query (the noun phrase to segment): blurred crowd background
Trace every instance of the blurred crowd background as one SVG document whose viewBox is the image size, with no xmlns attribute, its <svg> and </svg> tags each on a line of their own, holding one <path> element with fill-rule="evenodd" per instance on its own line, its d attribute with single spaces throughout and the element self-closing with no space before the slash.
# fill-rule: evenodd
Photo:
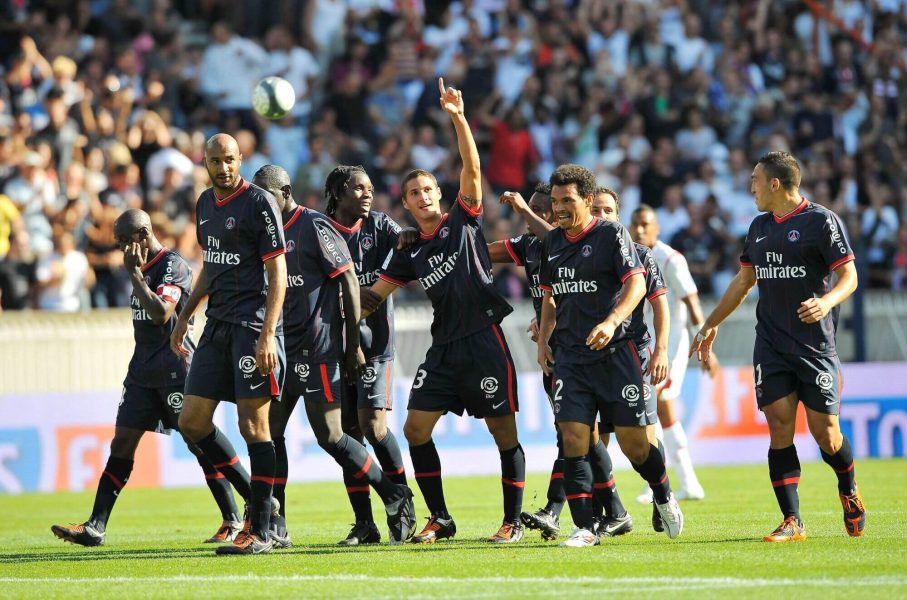
<svg viewBox="0 0 907 600">
<path fill-rule="evenodd" d="M 789 149 L 802 161 L 804 195 L 843 216 L 860 261 L 864 287 L 907 288 L 907 5 L 906 0 L 730 0 L 187 0 L 0 0 L 0 301 L 4 309 L 76 310 L 128 304 L 129 286 L 112 233 L 112 221 L 127 206 L 148 210 L 159 238 L 200 267 L 194 222 L 194 200 L 210 184 L 203 163 L 203 141 L 218 130 L 234 134 L 244 157 L 242 173 L 248 179 L 263 164 L 274 162 L 290 172 L 297 202 L 321 209 L 326 174 L 338 163 L 365 165 L 376 188 L 375 207 L 408 224 L 399 199 L 401 175 L 413 167 L 436 172 L 446 199 L 455 198 L 459 166 L 452 126 L 438 107 L 437 76 L 462 89 L 486 176 L 486 233 L 489 241 L 519 234 L 524 224 L 494 201 L 506 189 L 528 193 L 560 163 L 577 162 L 596 172 L 599 183 L 620 192 L 622 221 L 642 202 L 656 207 L 663 239 L 685 254 L 702 294 L 720 294 L 737 269 L 740 244 L 756 211 L 748 186 L 754 161 L 767 150 Z M 288 78 L 299 97 L 287 118 L 267 123 L 251 111 L 251 87 L 268 74 Z M 503 267 L 496 282 L 511 299 L 528 295 L 521 269 Z M 818 5 L 830 18 L 816 18 L 809 5 Z"/>
</svg>

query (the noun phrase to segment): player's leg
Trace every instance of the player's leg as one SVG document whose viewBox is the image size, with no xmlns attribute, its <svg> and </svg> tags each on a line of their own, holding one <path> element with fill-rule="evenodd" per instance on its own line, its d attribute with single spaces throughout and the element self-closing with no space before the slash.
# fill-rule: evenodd
<svg viewBox="0 0 907 600">
<path fill-rule="evenodd" d="M 430 411 L 413 408 L 415 396 L 411 396 L 410 404 L 403 430 L 408 443 L 414 470 L 414 475 L 430 514 L 428 522 L 421 532 L 413 537 L 413 543 L 433 543 L 441 539 L 453 537 L 456 532 L 456 526 L 448 511 L 444 494 L 440 457 L 432 438 L 432 432 L 437 422 L 444 414 L 443 410 Z"/>
<path fill-rule="evenodd" d="M 360 431 L 372 446 L 375 454 L 385 474 L 398 484 L 407 484 L 402 454 L 396 437 L 387 427 L 387 412 L 393 409 L 392 386 L 393 361 L 389 360 L 382 362 L 373 362 L 359 381 L 356 387 L 358 402 L 358 422 Z"/>
<path fill-rule="evenodd" d="M 289 369 L 283 393 L 279 402 L 271 402 L 269 406 L 269 427 L 275 450 L 275 471 L 272 495 L 279 504 L 279 510 L 277 515 L 271 517 L 270 538 L 274 541 L 274 548 L 288 548 L 292 546 L 292 541 L 286 523 L 286 486 L 288 481 L 289 467 L 285 436 L 287 425 L 298 400 L 298 387 L 293 384 L 294 371 Z"/>
<path fill-rule="evenodd" d="M 271 437 L 268 417 L 270 408 L 271 396 L 255 398 L 237 398 L 237 410 L 240 434 L 246 442 L 250 461 L 251 478 L 251 498 L 249 504 L 250 529 L 249 534 L 267 545 L 272 545 L 269 538 L 270 520 L 275 507 L 271 500 L 276 469 L 276 453 Z"/>
<path fill-rule="evenodd" d="M 663 433 L 662 438 L 669 458 L 675 470 L 678 487 L 676 494 L 679 500 L 699 500 L 704 498 L 704 491 L 695 473 L 689 451 L 687 437 L 682 423 L 677 417 L 674 402 L 679 397 L 688 364 L 688 357 L 686 351 L 680 350 L 671 362 L 668 381 L 666 386 L 659 391 L 657 405 L 658 417 Z"/>
<path fill-rule="evenodd" d="M 593 499 L 604 513 L 597 525 L 596 533 L 603 536 L 612 537 L 632 532 L 633 523 L 620 498 L 613 475 L 613 464 L 604 440 L 610 437 L 613 427 L 600 422 L 593 431 L 593 440 L 589 453 L 591 466 L 593 474 Z M 596 507 L 592 510 L 595 514 Z"/>
<path fill-rule="evenodd" d="M 359 469 L 347 463 L 343 468 L 343 481 L 348 498 L 354 514 L 354 525 L 346 540 L 339 542 L 345 545 L 350 542 L 356 545 L 355 539 L 364 539 L 356 533 L 377 532 L 371 505 L 370 486 L 356 477 Z M 365 440 L 359 426 L 357 404 L 357 386 L 341 384 L 342 394 L 341 425 L 344 433 L 359 444 L 365 446 Z M 381 540 L 379 535 L 370 540 L 376 543 Z"/>
<path fill-rule="evenodd" d="M 526 464 L 524 451 L 519 443 L 515 415 L 510 414 L 502 416 L 485 418 L 486 425 L 493 437 L 499 451 L 501 468 L 504 516 L 503 514 L 502 528 L 488 540 L 498 543 L 507 543 L 519 541 L 523 535 L 523 530 L 519 520 L 524 492 Z"/>
<path fill-rule="evenodd" d="M 794 440 L 798 399 L 796 392 L 791 392 L 761 407 L 764 413 L 770 433 L 770 446 L 768 454 L 769 473 L 776 499 L 783 516 L 782 522 L 775 531 L 764 538 L 765 541 L 798 541 L 806 538 L 805 529 L 800 518 L 798 487 L 801 470 Z M 783 375 L 779 378 L 789 379 Z"/>
<path fill-rule="evenodd" d="M 520 520 L 527 529 L 539 529 L 543 539 L 548 540 L 556 539 L 560 531 L 559 518 L 566 501 L 563 485 L 564 469 L 563 438 L 555 423 L 557 450 L 557 456 L 553 464 L 546 494 L 546 506 L 532 513 L 526 512 L 521 513 Z M 553 413 L 554 407 L 552 397 L 553 380 L 551 374 L 543 374 L 543 385 Z"/>
</svg>

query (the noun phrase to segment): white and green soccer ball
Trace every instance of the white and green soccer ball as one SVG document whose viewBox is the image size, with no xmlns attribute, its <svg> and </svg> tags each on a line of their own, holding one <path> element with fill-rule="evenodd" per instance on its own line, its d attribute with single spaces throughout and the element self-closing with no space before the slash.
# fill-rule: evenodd
<svg viewBox="0 0 907 600">
<path fill-rule="evenodd" d="M 261 79 L 253 89 L 252 98 L 252 105 L 257 114 L 265 118 L 273 120 L 282 118 L 288 114 L 295 104 L 296 96 L 295 90 L 287 80 L 274 76 Z"/>
</svg>

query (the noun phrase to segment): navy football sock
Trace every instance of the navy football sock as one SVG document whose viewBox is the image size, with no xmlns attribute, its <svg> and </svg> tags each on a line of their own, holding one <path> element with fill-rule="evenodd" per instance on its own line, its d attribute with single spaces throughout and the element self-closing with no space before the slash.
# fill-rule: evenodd
<svg viewBox="0 0 907 600">
<path fill-rule="evenodd" d="M 271 501 L 274 479 L 276 458 L 274 444 L 270 441 L 248 444 L 251 470 L 251 501 L 249 507 L 249 513 L 251 520 L 251 533 L 266 541 L 269 535 L 271 512 Z"/>
<path fill-rule="evenodd" d="M 89 522 L 99 531 L 103 533 L 106 529 L 106 525 L 114 505 L 120 492 L 126 484 L 134 466 L 134 461 L 126 459 L 110 456 L 99 480 L 93 509 Z"/>
<path fill-rule="evenodd" d="M 510 523 L 518 523 L 521 510 L 525 484 L 525 470 L 526 464 L 524 450 L 518 445 L 512 449 L 500 451 L 504 512 L 504 521 Z"/>
<path fill-rule="evenodd" d="M 196 444 L 216 469 L 223 474 L 248 505 L 251 500 L 250 476 L 240 461 L 232 444 L 225 434 L 216 427 L 211 433 Z"/>
<path fill-rule="evenodd" d="M 671 488 L 664 461 L 664 456 L 658 447 L 650 444 L 649 454 L 644 462 L 640 464 L 632 464 L 633 468 L 648 482 L 653 494 L 653 498 L 657 504 L 663 504 L 668 502 L 671 492 Z"/>
<path fill-rule="evenodd" d="M 370 487 L 368 483 L 354 476 L 357 471 L 353 471 L 348 467 L 343 467 L 343 479 L 350 504 L 353 510 L 355 521 L 360 522 L 374 522 L 370 494 Z"/>
<path fill-rule="evenodd" d="M 566 497 L 570 507 L 574 523 L 577 527 L 591 531 L 593 523 L 592 510 L 592 472 L 587 455 L 578 457 L 565 457 L 564 480 L 564 486 Z"/>
<path fill-rule="evenodd" d="M 844 495 L 852 495 L 856 489 L 853 454 L 851 446 L 846 435 L 839 450 L 833 456 L 821 450 L 823 460 L 834 470 L 837 476 L 839 494 Z"/>
<path fill-rule="evenodd" d="M 282 436 L 274 438 L 275 456 L 276 459 L 273 492 L 273 496 L 279 501 L 280 507 L 279 512 L 280 516 L 286 517 L 286 501 L 285 492 L 288 479 L 288 459 L 285 438 Z"/>
<path fill-rule="evenodd" d="M 610 518 L 623 516 L 626 511 L 620 499 L 613 477 L 613 467 L 610 455 L 604 443 L 600 440 L 590 450 L 590 461 L 593 474 L 593 494 L 594 498 L 604 511 L 605 515 Z"/>
<path fill-rule="evenodd" d="M 427 506 L 432 515 L 444 518 L 449 518 L 445 501 L 443 489 L 440 458 L 432 439 L 426 443 L 416 446 L 409 446 L 414 469 L 414 474 Z"/>
<path fill-rule="evenodd" d="M 385 504 L 400 498 L 401 491 L 398 485 L 386 477 L 363 445 L 345 433 L 335 444 L 326 444 L 322 446 L 344 470 L 349 469 L 352 479 L 358 486 L 369 485 L 374 488 Z"/>
<path fill-rule="evenodd" d="M 223 520 L 237 522 L 242 520 L 235 502 L 231 485 L 224 475 L 215 469 L 213 465 L 195 445 L 190 443 L 189 448 L 195 456 L 205 476 L 206 483 L 220 510 Z"/>
<path fill-rule="evenodd" d="M 801 471 L 800 465 L 795 444 L 781 449 L 768 449 L 768 460 L 770 476 L 777 501 L 784 517 L 795 516 L 800 522 L 798 488 Z"/>
<path fill-rule="evenodd" d="M 395 483 L 406 485 L 407 481 L 402 455 L 399 445 L 393 433 L 388 429 L 384 438 L 372 445 L 375 455 L 378 460 L 385 475 Z"/>
<path fill-rule="evenodd" d="M 562 435 L 559 431 L 557 434 L 557 444 L 558 452 L 557 457 L 553 464 L 547 492 L 547 503 L 544 509 L 554 515 L 559 517 L 566 501 L 563 483 L 564 479 L 564 468 L 563 445 Z"/>
</svg>

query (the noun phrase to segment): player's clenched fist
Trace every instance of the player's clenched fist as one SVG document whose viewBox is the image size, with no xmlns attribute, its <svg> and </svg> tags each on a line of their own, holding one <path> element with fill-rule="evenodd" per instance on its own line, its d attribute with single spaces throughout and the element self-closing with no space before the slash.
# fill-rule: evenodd
<svg viewBox="0 0 907 600">
<path fill-rule="evenodd" d="M 586 340 L 586 345 L 593 350 L 602 350 L 609 342 L 613 336 L 616 326 L 607 319 L 593 328 Z"/>
<path fill-rule="evenodd" d="M 274 335 L 267 335 L 263 333 L 260 336 L 256 346 L 256 365 L 262 375 L 266 376 L 272 372 L 277 364 L 277 354 L 276 341 Z"/>
<path fill-rule="evenodd" d="M 188 357 L 190 354 L 189 350 L 183 345 L 188 329 L 188 322 L 180 318 L 177 320 L 173 330 L 170 336 L 170 347 L 173 353 L 177 355 L 177 356 Z"/>
</svg>

